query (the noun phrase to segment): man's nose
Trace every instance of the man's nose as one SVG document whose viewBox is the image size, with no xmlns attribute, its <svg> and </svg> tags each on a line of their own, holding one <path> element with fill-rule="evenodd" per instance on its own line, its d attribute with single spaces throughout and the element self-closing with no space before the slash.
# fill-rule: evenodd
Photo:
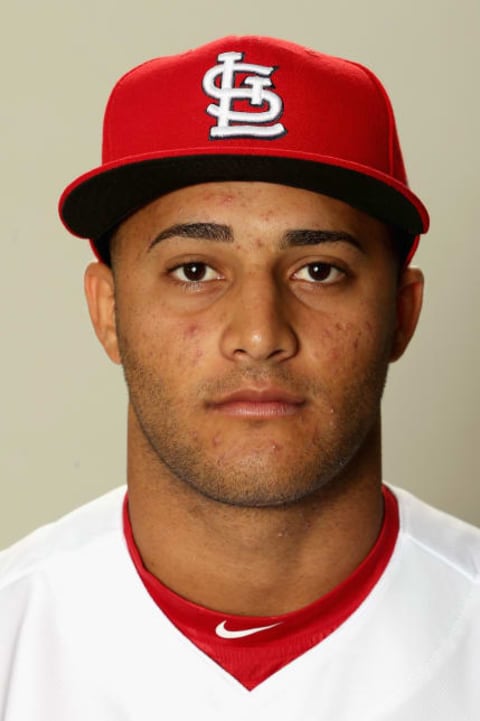
<svg viewBox="0 0 480 721">
<path fill-rule="evenodd" d="M 297 336 L 289 319 L 287 290 L 279 286 L 274 279 L 262 271 L 245 277 L 232 292 L 227 309 L 227 317 L 221 339 L 221 350 L 226 357 L 237 362 L 262 361 L 281 362 L 297 354 L 299 345 Z"/>
</svg>

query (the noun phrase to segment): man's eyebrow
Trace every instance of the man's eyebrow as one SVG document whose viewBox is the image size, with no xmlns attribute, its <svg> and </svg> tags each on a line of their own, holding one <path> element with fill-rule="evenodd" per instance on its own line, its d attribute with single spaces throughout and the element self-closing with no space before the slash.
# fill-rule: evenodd
<svg viewBox="0 0 480 721">
<path fill-rule="evenodd" d="M 150 250 L 158 243 L 166 239 L 173 237 L 193 238 L 197 239 L 221 242 L 233 242 L 233 234 L 230 227 L 222 224 L 200 222 L 198 223 L 175 224 L 160 232 L 153 240 L 150 244 L 148 250 Z"/>
<path fill-rule="evenodd" d="M 198 222 L 194 223 L 174 224 L 161 231 L 151 242 L 148 249 L 149 252 L 155 245 L 164 240 L 173 237 L 181 237 L 220 242 L 233 242 L 233 232 L 230 226 L 216 223 Z M 356 237 L 346 231 L 303 229 L 285 231 L 280 245 L 281 249 L 298 246 L 318 245 L 324 243 L 336 243 L 341 242 L 350 244 L 362 252 L 366 252 Z"/>
<path fill-rule="evenodd" d="M 333 243 L 342 242 L 350 244 L 362 252 L 366 252 L 356 237 L 345 231 L 318 230 L 308 229 L 299 229 L 297 230 L 291 230 L 286 232 L 283 237 L 281 247 L 284 248 L 299 246 L 317 245 L 323 243 Z"/>
</svg>

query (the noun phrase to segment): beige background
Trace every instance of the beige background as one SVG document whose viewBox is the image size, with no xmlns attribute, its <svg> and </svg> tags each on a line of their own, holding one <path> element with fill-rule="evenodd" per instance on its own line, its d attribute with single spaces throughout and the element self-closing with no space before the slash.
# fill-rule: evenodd
<svg viewBox="0 0 480 721">
<path fill-rule="evenodd" d="M 393 99 L 410 180 L 431 211 L 432 227 L 416 258 L 427 274 L 427 296 L 423 319 L 407 358 L 393 367 L 385 403 L 385 478 L 472 522 L 480 523 L 479 458 L 479 233 L 478 229 L 479 147 L 479 2 L 475 0 L 349 0 L 309 0 L 175 1 L 34 0 L 4 4 L 0 19 L 2 257 L 0 294 L 1 361 L 0 480 L 0 546 L 6 545 L 36 526 L 124 481 L 125 394 L 120 371 L 106 361 L 89 327 L 82 292 L 82 270 L 91 257 L 86 243 L 67 236 L 56 216 L 57 198 L 67 181 L 98 163 L 101 121 L 106 98 L 115 80 L 129 68 L 153 56 L 177 52 L 228 33 L 260 33 L 283 37 L 370 65 L 384 81 Z"/>
</svg>

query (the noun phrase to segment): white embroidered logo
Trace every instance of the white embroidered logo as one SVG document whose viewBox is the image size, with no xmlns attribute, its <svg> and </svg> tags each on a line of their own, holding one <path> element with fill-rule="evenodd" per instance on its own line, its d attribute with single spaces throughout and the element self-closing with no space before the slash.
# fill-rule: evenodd
<svg viewBox="0 0 480 721">
<path fill-rule="evenodd" d="M 215 139 L 238 137 L 277 138 L 287 133 L 283 124 L 277 121 L 283 113 L 283 102 L 278 94 L 268 89 L 273 87 L 271 76 L 276 69 L 275 66 L 266 66 L 242 62 L 245 53 L 239 52 L 225 52 L 218 55 L 217 60 L 219 64 L 212 67 L 205 73 L 202 83 L 203 89 L 209 96 L 218 100 L 218 104 L 212 102 L 206 109 L 207 113 L 217 118 L 217 124 L 210 129 L 210 138 Z M 249 101 L 251 109 L 238 110 L 238 101 Z M 242 81 L 238 81 L 238 74 L 247 74 Z M 266 104 L 269 108 L 258 110 Z M 216 83 L 217 77 L 221 79 L 220 84 Z"/>
<path fill-rule="evenodd" d="M 270 625 L 259 627 L 246 629 L 242 630 L 232 631 L 226 628 L 226 620 L 217 625 L 215 631 L 218 636 L 225 639 L 234 639 L 246 637 L 257 633 L 274 627 L 280 625 L 279 622 Z"/>
</svg>

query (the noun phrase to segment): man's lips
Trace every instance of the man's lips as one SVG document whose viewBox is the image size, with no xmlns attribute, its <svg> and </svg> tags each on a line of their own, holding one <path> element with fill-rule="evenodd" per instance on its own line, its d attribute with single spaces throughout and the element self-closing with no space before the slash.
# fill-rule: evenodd
<svg viewBox="0 0 480 721">
<path fill-rule="evenodd" d="M 277 388 L 259 389 L 246 388 L 235 391 L 207 404 L 209 408 L 222 414 L 245 417 L 268 418 L 294 415 L 305 403 L 305 398 Z"/>
</svg>

